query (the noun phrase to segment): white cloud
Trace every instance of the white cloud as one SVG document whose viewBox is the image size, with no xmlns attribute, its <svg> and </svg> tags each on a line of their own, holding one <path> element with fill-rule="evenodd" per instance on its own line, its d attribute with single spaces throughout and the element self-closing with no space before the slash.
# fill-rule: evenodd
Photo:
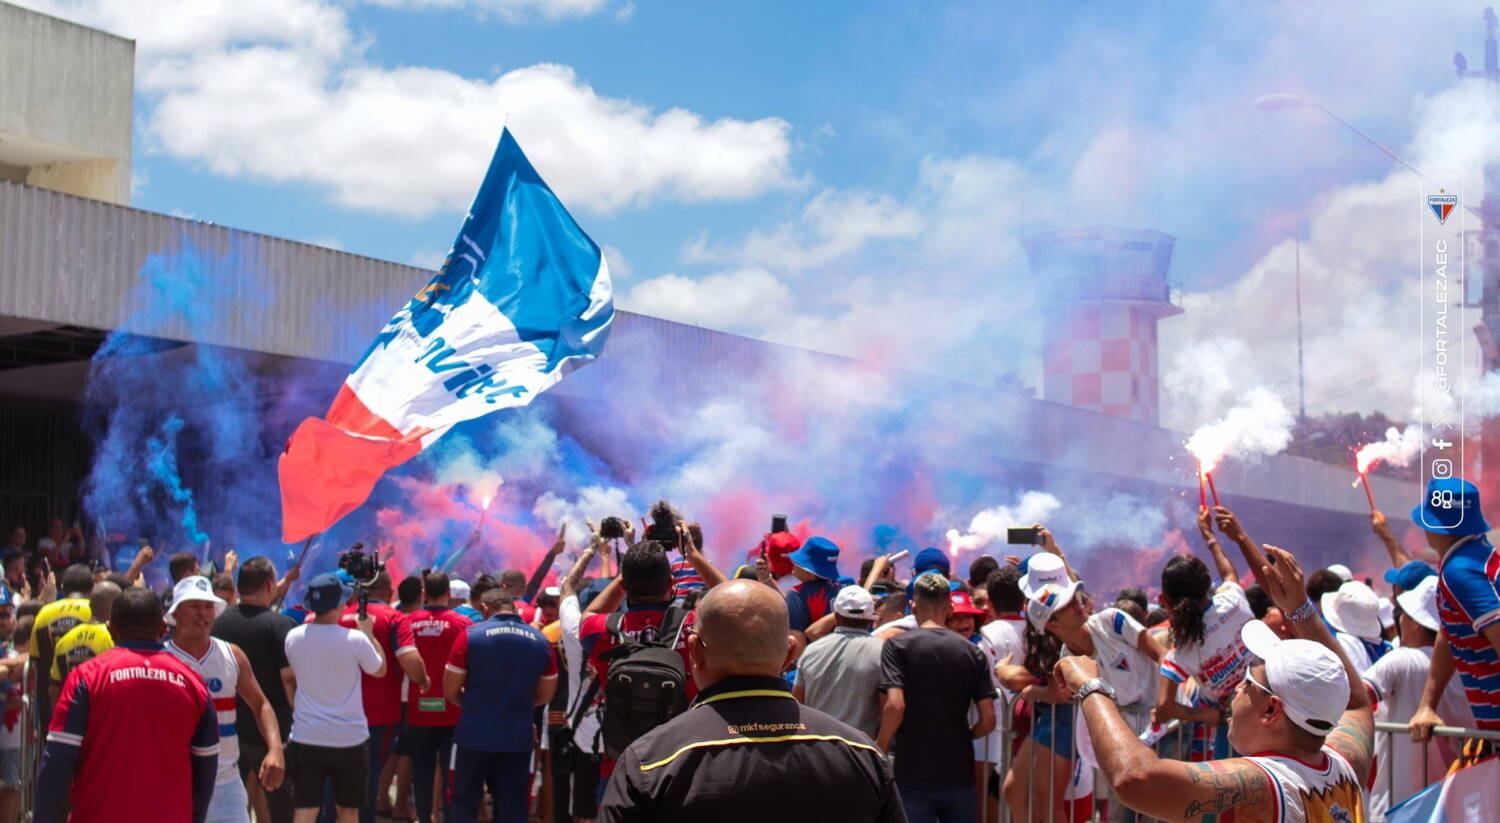
<svg viewBox="0 0 1500 823">
<path fill-rule="evenodd" d="M 219 175 L 325 186 L 340 205 L 415 217 L 468 206 L 505 119 L 541 173 L 571 208 L 605 213 L 662 199 L 694 201 L 743 199 L 791 183 L 789 123 L 779 118 L 709 120 L 682 107 L 658 110 L 633 100 L 601 96 L 567 65 L 541 64 L 512 69 L 492 78 L 472 78 L 428 67 L 386 68 L 369 63 L 341 8 L 321 0 L 179 3 L 154 0 L 147 5 L 99 0 L 44 0 L 42 9 L 136 38 L 141 45 L 138 81 L 150 109 L 143 119 L 147 148 L 200 164 Z M 519 1 L 517 8 L 559 5 Z"/>
<path fill-rule="evenodd" d="M 673 274 L 664 275 L 638 283 L 620 301 L 621 308 L 676 321 L 724 329 L 762 332 L 790 314 L 792 303 L 791 290 L 766 270 L 751 268 L 714 274 L 697 280 Z"/>
<path fill-rule="evenodd" d="M 927 218 L 927 227 L 922 237 L 922 252 L 949 260 L 967 259 L 991 271 L 1021 251 L 1019 242 L 1024 199 L 1019 193 L 1026 191 L 1031 185 L 1025 172 L 1019 164 L 1007 158 L 983 155 L 948 157 L 929 155 L 921 160 L 919 172 L 919 188 L 914 197 L 916 206 Z"/>
<path fill-rule="evenodd" d="M 256 44 L 292 45 L 300 49 L 331 56 L 346 50 L 352 39 L 343 8 L 324 0 L 144 0 L 19 0 L 19 4 L 136 40 L 137 59 L 148 62 L 163 56 L 213 51 L 232 46 Z"/>
<path fill-rule="evenodd" d="M 784 270 L 800 270 L 827 264 L 860 249 L 871 241 L 916 236 L 921 230 L 924 222 L 916 211 L 888 196 L 856 191 L 824 189 L 806 204 L 796 218 L 782 223 L 768 231 L 752 231 L 742 243 L 731 248 L 715 247 L 703 236 L 684 249 L 683 257 L 687 263 L 732 262 L 744 265 L 774 267 Z"/>
<path fill-rule="evenodd" d="M 436 9 L 461 9 L 481 14 L 494 14 L 506 20 L 522 20 L 532 18 L 555 20 L 588 16 L 601 12 L 611 6 L 610 0 L 368 0 L 376 5 L 423 10 Z M 629 4 L 615 4 L 628 14 Z"/>
<path fill-rule="evenodd" d="M 634 273 L 634 268 L 620 249 L 610 245 L 602 245 L 601 250 L 609 268 L 611 278 L 616 286 L 631 279 Z"/>
<path fill-rule="evenodd" d="M 407 262 L 412 266 L 431 271 L 436 271 L 443 263 L 448 253 L 446 249 L 427 247 L 413 252 Z"/>
</svg>

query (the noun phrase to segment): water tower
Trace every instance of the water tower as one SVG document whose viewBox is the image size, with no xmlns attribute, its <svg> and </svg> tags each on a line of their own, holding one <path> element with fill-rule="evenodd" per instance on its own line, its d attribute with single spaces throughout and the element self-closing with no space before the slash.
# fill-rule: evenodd
<svg viewBox="0 0 1500 823">
<path fill-rule="evenodd" d="M 1037 278 L 1043 312 L 1043 393 L 1044 399 L 1156 425 L 1159 417 L 1158 320 L 1182 312 L 1167 278 L 1175 237 L 1153 230 L 1098 227 L 1061 229 L 1029 237 L 1025 242 L 1030 265 Z"/>
</svg>

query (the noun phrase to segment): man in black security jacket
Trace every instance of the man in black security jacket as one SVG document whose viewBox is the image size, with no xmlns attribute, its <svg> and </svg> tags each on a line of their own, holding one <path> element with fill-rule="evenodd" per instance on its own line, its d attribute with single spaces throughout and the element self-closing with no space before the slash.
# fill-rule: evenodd
<svg viewBox="0 0 1500 823">
<path fill-rule="evenodd" d="M 785 603 L 775 590 L 755 581 L 734 580 L 711 589 L 698 603 L 696 630 L 688 639 L 689 658 L 700 693 L 690 710 L 637 740 L 622 755 L 608 785 L 599 818 L 602 823 L 657 820 L 765 823 L 770 820 L 906 821 L 899 796 L 884 756 L 867 736 L 823 713 L 797 703 L 780 673 L 795 653 Z"/>
</svg>

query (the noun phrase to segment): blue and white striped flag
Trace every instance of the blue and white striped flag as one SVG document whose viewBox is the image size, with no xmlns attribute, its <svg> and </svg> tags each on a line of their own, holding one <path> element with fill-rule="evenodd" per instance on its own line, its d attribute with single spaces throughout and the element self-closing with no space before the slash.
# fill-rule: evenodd
<svg viewBox="0 0 1500 823">
<path fill-rule="evenodd" d="M 508 130 L 504 130 L 490 167 L 448 257 L 438 275 L 386 324 L 354 367 L 324 419 L 308 418 L 293 435 L 280 462 L 284 539 L 291 542 L 316 534 L 364 502 L 383 471 L 412 457 L 456 424 L 502 408 L 524 405 L 572 371 L 601 354 L 613 317 L 612 288 L 606 259 L 534 169 Z"/>
</svg>

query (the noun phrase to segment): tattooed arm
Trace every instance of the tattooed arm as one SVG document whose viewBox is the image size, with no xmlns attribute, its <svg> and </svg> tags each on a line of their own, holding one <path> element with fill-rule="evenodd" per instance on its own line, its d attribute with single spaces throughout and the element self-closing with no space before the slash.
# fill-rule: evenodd
<svg viewBox="0 0 1500 823">
<path fill-rule="evenodd" d="M 1268 775 L 1248 761 L 1235 759 L 1205 763 L 1193 763 L 1159 758 L 1154 751 L 1143 744 L 1121 716 L 1114 702 L 1102 694 L 1087 697 L 1081 705 L 1099 764 L 1120 802 L 1136 812 L 1167 821 L 1208 821 L 1250 823 L 1272 820 L 1276 805 Z M 1064 657 L 1055 669 L 1071 692 L 1098 675 L 1097 663 L 1088 657 Z"/>
</svg>

